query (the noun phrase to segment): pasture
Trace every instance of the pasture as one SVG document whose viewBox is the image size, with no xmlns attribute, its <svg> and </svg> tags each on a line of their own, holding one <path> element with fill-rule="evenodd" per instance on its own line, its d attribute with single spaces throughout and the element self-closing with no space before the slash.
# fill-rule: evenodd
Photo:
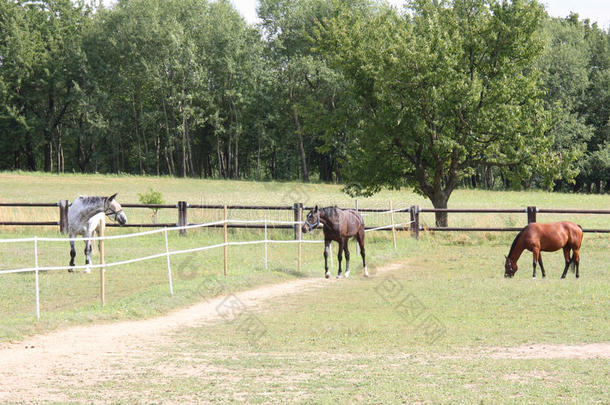
<svg viewBox="0 0 610 405">
<path fill-rule="evenodd" d="M 55 368 L 56 377 L 39 388 L 53 391 L 60 402 L 179 402 L 199 402 L 405 403 L 608 403 L 610 314 L 609 235 L 585 234 L 581 254 L 581 279 L 559 280 L 564 261 L 560 252 L 543 254 L 547 277 L 531 280 L 531 253 L 525 251 L 514 279 L 504 279 L 503 262 L 514 233 L 423 233 L 418 242 L 402 233 L 394 251 L 390 233 L 368 233 L 367 260 L 374 276 L 368 279 L 361 278 L 361 266 L 352 243 L 352 279 L 324 281 L 320 286 L 269 299 L 249 310 L 257 322 L 259 334 L 248 333 L 235 322 L 221 320 L 179 328 L 161 338 L 142 342 L 138 350 L 107 362 L 110 366 L 90 381 L 72 377 L 79 370 Z M 230 248 L 229 278 L 222 278 L 222 249 L 175 258 L 175 296 L 169 297 L 164 259 L 107 270 L 107 307 L 98 306 L 98 274 L 51 272 L 41 274 L 42 321 L 33 322 L 33 276 L 20 274 L 0 276 L 0 342 L 19 341 L 30 335 L 72 325 L 154 317 L 210 297 L 240 292 L 256 286 L 306 278 L 323 278 L 322 245 L 304 245 L 303 273 L 296 272 L 296 245 L 270 245 L 270 269 L 263 269 L 262 246 Z M 137 202 L 137 193 L 152 187 L 162 192 L 167 202 L 185 200 L 194 203 L 326 204 L 354 205 L 336 186 L 102 176 L 62 176 L 5 173 L 0 175 L 1 200 L 49 202 L 82 194 L 110 194 L 118 191 L 120 202 Z M 531 205 L 550 208 L 609 208 L 610 196 L 459 190 L 450 199 L 450 207 L 510 208 Z M 107 262 L 157 252 L 164 246 L 162 238 L 154 236 L 106 244 Z M 423 198 L 408 192 L 387 192 L 359 202 L 361 207 L 385 207 L 391 198 L 395 207 L 413 205 L 430 206 Z M 450 216 L 450 224 L 521 226 L 527 221 L 524 215 Z M 171 235 L 169 243 L 175 249 L 221 242 L 221 230 L 201 230 L 182 237 Z M 0 269 L 31 265 L 31 246 L 10 247 L 0 244 Z M 68 263 L 68 243 L 42 246 L 42 265 Z M 545 215 L 539 221 L 564 219 L 599 228 L 610 228 L 610 217 Z M 28 228 L 0 229 L 0 237 L 57 235 L 57 229 Z M 34 215 L 30 210 L 1 210 L 0 219 L 13 220 Z M 259 231 L 231 231 L 231 240 L 251 240 L 261 236 Z M 198 219 L 209 220 L 219 213 L 200 212 Z M 77 244 L 77 263 L 83 263 L 82 243 Z M 290 231 L 276 231 L 279 238 L 292 238 Z M 34 214 L 56 218 L 56 211 Z M 134 231 L 114 228 L 108 234 Z M 127 218 L 149 215 L 133 211 Z M 319 230 L 306 238 L 322 238 Z M 585 356 L 577 349 L 592 347 Z M 372 218 L 382 224 L 387 218 Z M 175 220 L 174 212 L 164 214 Z M 566 353 L 571 345 L 576 353 Z"/>
</svg>

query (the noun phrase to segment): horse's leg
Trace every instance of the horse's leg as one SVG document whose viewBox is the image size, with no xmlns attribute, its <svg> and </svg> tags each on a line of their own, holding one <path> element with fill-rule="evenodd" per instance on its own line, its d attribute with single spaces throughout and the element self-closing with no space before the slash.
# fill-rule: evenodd
<svg viewBox="0 0 610 405">
<path fill-rule="evenodd" d="M 570 248 L 567 246 L 566 245 L 563 249 L 564 253 L 565 265 L 561 278 L 563 279 L 565 278 L 571 261 L 570 258 Z"/>
<path fill-rule="evenodd" d="M 350 273 L 349 265 L 350 257 L 350 253 L 348 248 L 349 240 L 347 238 L 344 244 L 344 250 L 346 262 L 346 265 L 345 278 L 348 278 Z"/>
<path fill-rule="evenodd" d="M 536 266 L 539 259 L 540 252 L 538 248 L 534 248 L 532 251 L 533 255 L 533 276 L 532 276 L 535 280 L 536 276 Z"/>
<path fill-rule="evenodd" d="M 337 254 L 338 260 L 338 271 L 337 278 L 340 278 L 342 270 L 341 265 L 342 259 L 343 245 L 343 241 L 340 239 L 338 242 L 338 256 Z"/>
<path fill-rule="evenodd" d="M 579 278 L 579 250 L 577 249 L 575 250 L 573 250 L 573 255 L 572 259 L 574 263 L 575 269 L 575 277 L 578 278 Z"/>
<path fill-rule="evenodd" d="M 364 235 L 364 230 L 362 229 L 361 228 L 356 236 L 360 249 L 360 252 L 362 259 L 364 274 L 365 278 L 369 276 L 368 270 L 366 265 L 365 254 Z"/>
<path fill-rule="evenodd" d="M 91 263 L 91 258 L 92 244 L 90 240 L 87 238 L 90 238 L 92 233 L 88 232 L 85 236 L 85 248 L 84 252 L 86 257 L 86 267 L 85 272 L 90 274 L 90 270 L 89 266 Z"/>
<path fill-rule="evenodd" d="M 545 276 L 545 270 L 543 266 L 542 258 L 541 257 L 541 253 L 539 253 L 538 262 L 539 263 L 543 279 Z"/>
<path fill-rule="evenodd" d="M 72 234 L 69 234 L 70 239 L 70 248 L 71 246 L 70 254 L 71 258 L 70 263 L 69 265 L 73 267 L 75 264 L 74 259 L 75 261 L 76 252 L 75 247 L 75 243 L 73 239 L 76 236 Z M 67 271 L 72 272 L 73 272 L 72 268 Z"/>
<path fill-rule="evenodd" d="M 331 240 L 326 240 L 324 241 L 325 245 L 324 249 L 325 269 L 325 278 L 329 279 L 330 275 L 328 263 L 328 259 L 330 246 Z"/>
</svg>

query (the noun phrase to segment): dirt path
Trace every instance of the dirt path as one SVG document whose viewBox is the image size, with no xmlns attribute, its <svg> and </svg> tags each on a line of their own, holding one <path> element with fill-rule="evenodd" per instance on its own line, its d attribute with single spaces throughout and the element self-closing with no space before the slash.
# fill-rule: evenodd
<svg viewBox="0 0 610 405">
<path fill-rule="evenodd" d="M 66 370 L 72 370 L 75 378 L 82 379 L 83 383 L 100 380 L 100 375 L 111 377 L 108 372 L 112 363 L 118 359 L 145 357 L 148 347 L 157 342 L 161 342 L 167 333 L 185 326 L 194 326 L 221 319 L 221 314 L 217 309 L 227 297 L 221 296 L 157 318 L 138 321 L 131 321 L 80 327 L 74 327 L 44 335 L 36 336 L 17 344 L 6 345 L 0 348 L 0 402 L 28 400 L 34 402 L 45 400 L 63 400 L 42 386 L 52 386 L 54 382 L 61 385 Z M 235 294 L 244 307 L 250 309 L 277 297 L 323 287 L 328 282 L 324 279 L 301 279 L 293 281 L 262 287 Z"/>
<path fill-rule="evenodd" d="M 153 356 L 150 348 L 167 342 L 168 333 L 184 327 L 191 327 L 223 319 L 222 314 L 218 309 L 227 298 L 237 297 L 243 308 L 250 310 L 282 296 L 314 290 L 329 285 L 329 280 L 315 278 L 296 280 L 280 284 L 260 287 L 230 296 L 217 297 L 158 318 L 70 328 L 30 338 L 20 343 L 0 346 L 0 402 L 25 402 L 66 401 L 64 394 L 53 387 L 62 387 L 69 378 L 69 384 L 90 385 L 102 381 L 125 378 L 126 370 L 131 371 L 134 363 Z M 501 358 L 610 358 L 610 342 L 587 345 L 534 345 L 512 348 L 491 348 L 483 352 L 486 357 Z M 389 272 L 405 265 L 404 260 L 374 269 L 374 273 Z"/>
<path fill-rule="evenodd" d="M 610 359 L 610 342 L 603 342 L 601 343 L 595 343 L 574 345 L 552 344 L 536 344 L 519 346 L 511 348 L 495 348 L 488 351 L 488 356 L 492 358 L 515 359 L 553 359 L 558 358 L 581 359 L 599 358 L 602 359 Z"/>
<path fill-rule="evenodd" d="M 279 297 L 320 288 L 338 280 L 316 279 L 301 279 L 274 285 L 264 286 L 227 296 L 217 297 L 158 318 L 70 328 L 30 338 L 18 344 L 0 345 L 0 402 L 23 402 L 66 401 L 66 397 L 49 387 L 63 385 L 67 373 L 85 385 L 113 378 L 113 369 L 119 364 L 125 369 L 129 369 L 130 360 L 136 361 L 149 356 L 150 347 L 160 343 L 167 343 L 167 334 L 182 327 L 191 327 L 224 319 L 220 308 L 227 299 L 237 298 L 242 309 L 250 310 Z M 372 274 L 390 271 L 404 266 L 404 261 L 386 265 L 372 270 Z M 354 272 L 353 277 L 360 276 Z"/>
</svg>

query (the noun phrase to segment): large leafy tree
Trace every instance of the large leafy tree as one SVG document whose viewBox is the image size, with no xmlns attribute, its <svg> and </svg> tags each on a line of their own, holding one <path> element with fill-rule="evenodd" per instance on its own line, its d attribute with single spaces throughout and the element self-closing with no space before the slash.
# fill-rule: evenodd
<svg viewBox="0 0 610 405">
<path fill-rule="evenodd" d="M 610 30 L 602 30 L 596 24 L 590 25 L 588 21 L 578 24 L 578 15 L 572 15 L 569 19 L 570 23 L 583 26 L 590 49 L 589 66 L 589 85 L 585 93 L 583 101 L 580 106 L 580 112 L 586 119 L 586 123 L 594 128 L 593 136 L 587 144 L 587 152 L 583 160 L 582 169 L 582 175 L 578 177 L 581 184 L 586 191 L 596 190 L 601 193 L 610 189 Z"/>
<path fill-rule="evenodd" d="M 395 188 L 410 186 L 430 199 L 436 208 L 446 208 L 451 194 L 463 177 L 468 176 L 476 165 L 504 167 L 515 183 L 537 171 L 550 182 L 556 175 L 556 163 L 562 158 L 548 149 L 548 118 L 543 105 L 538 71 L 532 65 L 543 49 L 538 33 L 545 15 L 542 6 L 535 1 L 461 0 L 447 1 L 417 0 L 409 3 L 409 12 L 401 14 L 392 8 L 373 6 L 349 10 L 321 25 L 319 36 L 330 58 L 350 79 L 361 101 L 362 114 L 349 149 L 349 175 L 360 193 L 371 194 L 384 186 Z M 436 215 L 437 226 L 447 226 L 447 215 L 441 212 Z"/>
<path fill-rule="evenodd" d="M 11 1 L 4 0 L 0 5 L 0 81 L 3 95 L 3 112 L 0 116 L 1 130 L 8 135 L 14 132 L 20 135 L 9 141 L 7 146 L 12 150 L 17 166 L 21 156 L 25 156 L 27 163 L 25 167 L 32 170 L 37 168 L 37 148 L 42 147 L 42 168 L 46 171 L 52 171 L 56 161 L 58 170 L 63 171 L 64 164 L 62 136 L 77 105 L 81 94 L 80 87 L 86 79 L 84 68 L 86 63 L 82 49 L 82 32 L 88 25 L 90 9 L 81 1 L 73 2 L 69 0 Z"/>
<path fill-rule="evenodd" d="M 546 93 L 544 97 L 547 109 L 552 112 L 553 123 L 547 135 L 551 138 L 553 150 L 568 158 L 561 161 L 558 166 L 561 170 L 561 180 L 556 183 L 557 188 L 566 187 L 566 180 L 571 181 L 578 172 L 578 168 L 571 162 L 575 160 L 580 161 L 593 134 L 593 127 L 585 124 L 586 117 L 580 113 L 584 103 L 586 90 L 589 86 L 589 62 L 590 48 L 586 40 L 584 27 L 580 24 L 558 19 L 548 19 L 545 24 L 543 32 L 547 39 L 547 44 L 543 53 L 537 61 L 537 66 L 541 72 L 541 77 Z"/>
<path fill-rule="evenodd" d="M 272 62 L 274 79 L 272 90 L 276 96 L 275 100 L 280 132 L 279 140 L 296 146 L 295 150 L 300 166 L 300 176 L 305 182 L 309 181 L 313 163 L 318 163 L 321 180 L 332 180 L 341 176 L 337 161 L 342 154 L 340 145 L 330 142 L 323 146 L 321 139 L 327 135 L 335 139 L 344 137 L 345 131 L 342 122 L 352 99 L 346 90 L 345 82 L 340 74 L 328 65 L 327 61 L 315 46 L 314 35 L 318 23 L 335 15 L 342 6 L 352 10 L 361 0 L 338 1 L 318 0 L 261 0 L 259 10 L 264 35 L 267 41 L 269 58 Z M 293 135 L 287 139 L 286 133 Z"/>
</svg>

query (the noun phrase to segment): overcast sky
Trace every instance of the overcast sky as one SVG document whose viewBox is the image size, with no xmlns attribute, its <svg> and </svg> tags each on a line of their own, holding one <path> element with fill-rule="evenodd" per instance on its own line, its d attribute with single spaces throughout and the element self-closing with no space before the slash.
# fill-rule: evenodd
<svg viewBox="0 0 610 405">
<path fill-rule="evenodd" d="M 572 12 L 578 13 L 581 19 L 589 18 L 593 22 L 597 22 L 599 26 L 606 29 L 610 28 L 610 0 L 541 0 L 549 14 L 554 17 L 567 17 Z M 256 7 L 259 0 L 230 0 L 249 23 L 256 22 Z M 404 0 L 388 0 L 393 4 L 397 6 L 404 4 Z M 105 5 L 112 5 L 116 0 L 104 0 Z"/>
</svg>

